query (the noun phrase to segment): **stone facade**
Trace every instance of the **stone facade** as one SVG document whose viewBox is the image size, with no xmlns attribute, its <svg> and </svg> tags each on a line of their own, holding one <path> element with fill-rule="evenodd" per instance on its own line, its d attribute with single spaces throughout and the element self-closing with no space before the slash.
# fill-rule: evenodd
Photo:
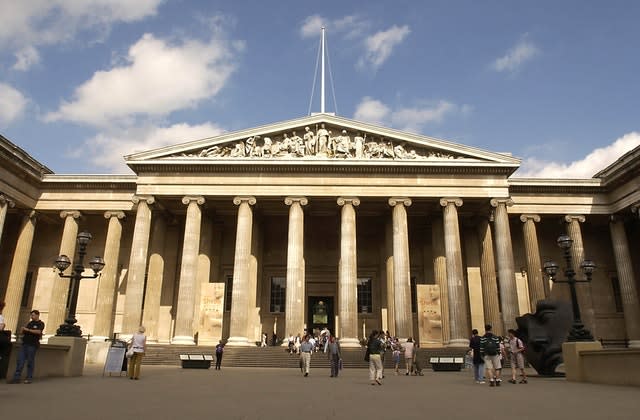
<svg viewBox="0 0 640 420">
<path fill-rule="evenodd" d="M 414 337 L 424 346 L 467 346 L 469 331 L 491 322 L 498 334 L 515 325 L 515 317 L 534 309 L 535 301 L 549 297 L 568 299 L 567 285 L 550 285 L 541 268 L 549 257 L 562 264 L 561 251 L 554 242 L 562 232 L 573 237 L 576 262 L 588 256 L 599 265 L 591 283 L 577 286 L 584 320 L 598 338 L 631 340 L 632 345 L 640 344 L 639 289 L 640 258 L 630 245 L 640 240 L 640 187 L 640 147 L 590 179 L 570 180 L 511 178 L 521 162 L 510 156 L 323 114 L 312 116 L 124 157 L 135 175 L 56 175 L 2 136 L 0 143 L 0 295 L 7 303 L 4 314 L 10 330 L 26 321 L 30 308 L 38 308 L 50 335 L 64 316 L 67 288 L 51 268 L 58 253 L 75 253 L 73 239 L 79 230 L 93 233 L 88 255 L 104 255 L 107 265 L 98 280 L 82 280 L 76 317 L 84 332 L 101 340 L 115 333 L 127 336 L 144 323 L 151 342 L 185 344 L 211 344 L 226 338 L 231 345 L 252 345 L 263 332 L 281 338 L 315 326 L 315 319 L 324 319 L 346 345 L 355 345 L 372 328 L 383 328 L 403 338 Z M 322 306 L 322 317 L 313 312 Z"/>
</svg>

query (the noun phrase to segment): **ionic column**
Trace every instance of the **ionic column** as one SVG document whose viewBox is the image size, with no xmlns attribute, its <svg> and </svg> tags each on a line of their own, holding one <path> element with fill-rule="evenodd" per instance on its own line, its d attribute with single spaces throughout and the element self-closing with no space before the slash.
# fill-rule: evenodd
<svg viewBox="0 0 640 420">
<path fill-rule="evenodd" d="M 402 339 L 406 339 L 413 336 L 413 319 L 411 309 L 410 263 L 409 258 L 408 228 L 406 208 L 412 204 L 411 199 L 404 197 L 401 198 L 393 197 L 388 200 L 389 205 L 393 207 L 393 257 L 394 265 L 393 269 L 394 287 L 394 308 L 396 336 Z"/>
<path fill-rule="evenodd" d="M 449 316 L 449 306 L 448 289 L 446 265 L 446 255 L 444 243 L 443 221 L 441 217 L 433 219 L 432 226 L 433 267 L 435 283 L 439 286 L 441 306 L 442 332 L 442 344 L 447 345 L 450 339 Z"/>
<path fill-rule="evenodd" d="M 524 241 L 527 265 L 528 282 L 528 286 L 530 302 L 530 308 L 535 309 L 538 301 L 546 298 L 549 294 L 549 284 L 543 275 L 536 229 L 535 223 L 541 222 L 540 216 L 535 214 L 523 214 L 519 217 L 523 225 Z"/>
<path fill-rule="evenodd" d="M 285 332 L 294 334 L 303 332 L 304 326 L 304 316 L 305 276 L 304 243 L 304 213 L 302 207 L 308 204 L 308 200 L 304 197 L 286 197 L 284 201 L 286 205 L 290 206 L 289 211 L 288 243 L 287 258 L 286 286 L 285 321 Z"/>
<path fill-rule="evenodd" d="M 1 243 L 2 235 L 8 209 L 9 207 L 13 208 L 16 203 L 3 194 L 0 194 L 0 245 Z"/>
<path fill-rule="evenodd" d="M 633 265 L 626 233 L 625 231 L 624 222 L 620 217 L 612 216 L 610 223 L 610 230 L 622 300 L 627 337 L 629 341 L 629 347 L 636 348 L 640 348 L 640 307 L 633 268 Z"/>
<path fill-rule="evenodd" d="M 233 346 L 247 346 L 251 345 L 247 337 L 248 307 L 248 289 L 250 282 L 250 262 L 252 238 L 253 220 L 253 216 L 251 206 L 256 204 L 256 200 L 254 197 L 235 197 L 232 202 L 238 206 L 238 213 L 234 263 L 233 280 L 232 299 L 228 345 Z"/>
<path fill-rule="evenodd" d="M 567 233 L 573 241 L 570 251 L 572 258 L 573 268 L 578 278 L 583 278 L 581 265 L 584 260 L 584 245 L 581 230 L 580 223 L 584 223 L 586 219 L 583 215 L 566 215 L 564 219 L 567 224 Z M 578 301 L 580 307 L 581 317 L 584 324 L 590 331 L 594 337 L 597 337 L 596 332 L 595 314 L 592 297 L 591 288 L 591 283 L 575 283 Z"/>
<path fill-rule="evenodd" d="M 512 245 L 507 207 L 513 205 L 512 199 L 493 199 L 489 202 L 494 209 L 495 245 L 497 257 L 498 279 L 502 312 L 503 325 L 505 329 L 513 328 L 517 328 L 515 318 L 520 315 L 519 310 L 517 291 L 515 280 L 515 275 Z"/>
<path fill-rule="evenodd" d="M 197 269 L 201 224 L 201 210 L 199 206 L 204 205 L 205 199 L 200 196 L 186 196 L 182 198 L 182 203 L 188 206 L 186 215 L 180 276 L 176 316 L 174 336 L 170 344 L 195 345 L 194 336 L 193 319 L 195 304 L 195 299 L 197 275 Z"/>
<path fill-rule="evenodd" d="M 494 251 L 491 226 L 489 222 L 489 218 L 483 218 L 479 224 L 479 236 L 481 239 L 481 261 L 480 266 L 482 282 L 483 306 L 483 311 L 485 323 L 492 325 L 494 334 L 502 336 L 506 334 L 503 325 L 500 313 Z"/>
<path fill-rule="evenodd" d="M 54 335 L 57 328 L 65 321 L 70 281 L 68 278 L 62 278 L 55 274 L 52 285 L 51 297 L 49 301 L 49 310 L 47 319 L 48 331 L 48 335 Z M 82 214 L 78 211 L 61 211 L 60 216 L 64 221 L 64 225 L 60 247 L 59 255 L 66 255 L 71 259 L 72 263 L 64 274 L 69 275 L 73 270 L 73 266 L 75 263 L 75 253 L 78 231 L 78 219 Z"/>
<path fill-rule="evenodd" d="M 5 330 L 11 330 L 15 338 L 16 330 L 20 313 L 21 301 L 23 294 L 35 229 L 36 221 L 36 211 L 31 211 L 23 217 L 16 246 L 14 253 L 5 295 L 5 300 L 6 306 L 3 312 L 5 319 Z"/>
<path fill-rule="evenodd" d="M 106 237 L 104 254 L 105 266 L 100 276 L 97 294 L 96 311 L 95 321 L 93 335 L 90 341 L 103 342 L 105 339 L 110 338 L 113 332 L 115 301 L 117 286 L 117 277 L 119 269 L 118 265 L 122 231 L 122 220 L 125 216 L 124 212 L 120 211 L 106 211 L 104 214 L 105 219 L 108 219 L 108 228 Z"/>
<path fill-rule="evenodd" d="M 356 238 L 356 217 L 354 208 L 360 204 L 360 199 L 353 197 L 341 197 L 337 199 L 337 204 L 342 207 L 341 214 L 341 237 L 340 244 L 341 254 L 339 265 L 338 294 L 339 306 L 340 337 L 340 342 L 342 346 L 351 347 L 356 347 L 360 346 L 358 338 L 357 305 L 357 261 Z"/>
<path fill-rule="evenodd" d="M 149 259 L 148 263 L 147 278 L 144 302 L 144 309 L 142 319 L 142 325 L 144 325 L 146 330 L 147 342 L 157 342 L 158 338 L 160 307 L 165 264 L 164 257 L 167 224 L 165 217 L 161 215 L 157 215 L 154 219 L 150 237 Z"/>
<path fill-rule="evenodd" d="M 446 265 L 447 282 L 449 305 L 449 327 L 450 333 L 449 346 L 454 347 L 466 347 L 469 343 L 469 312 L 467 294 L 467 289 L 464 280 L 461 250 L 458 215 L 456 207 L 460 207 L 463 203 L 462 199 L 458 198 L 442 198 L 439 204 L 443 207 L 444 223 L 444 234 Z"/>
<path fill-rule="evenodd" d="M 393 224 L 390 220 L 385 223 L 385 235 L 384 258 L 386 283 L 385 281 L 386 289 L 387 313 L 387 328 L 390 332 L 392 336 L 397 336 L 396 333 L 394 293 L 394 277 L 393 248 Z M 362 338 L 367 339 L 366 335 Z"/>
<path fill-rule="evenodd" d="M 128 268 L 127 284 L 124 308 L 123 321 L 121 337 L 126 339 L 136 332 L 140 324 L 142 317 L 142 310 L 144 287 L 152 214 L 149 206 L 155 202 L 154 196 L 134 196 L 132 200 L 137 206 L 133 237 L 131 245 L 131 251 Z"/>
</svg>

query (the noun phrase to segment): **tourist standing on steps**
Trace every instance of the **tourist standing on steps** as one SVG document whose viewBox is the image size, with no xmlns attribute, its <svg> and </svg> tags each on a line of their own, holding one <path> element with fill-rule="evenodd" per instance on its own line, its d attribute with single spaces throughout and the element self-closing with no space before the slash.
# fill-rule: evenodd
<svg viewBox="0 0 640 420">
<path fill-rule="evenodd" d="M 145 354 L 146 348 L 146 344 L 145 327 L 140 326 L 135 334 L 134 333 L 131 339 L 131 349 L 133 350 L 133 354 L 129 360 L 129 364 L 128 375 L 131 380 L 138 380 L 139 378 L 140 371 L 142 360 Z"/>
<path fill-rule="evenodd" d="M 474 379 L 477 384 L 484 384 L 484 361 L 481 355 L 480 349 L 480 345 L 481 337 L 480 337 L 477 329 L 472 329 L 472 335 L 469 346 L 472 352 L 472 361 L 473 365 Z"/>
<path fill-rule="evenodd" d="M 379 338 L 379 333 L 377 330 L 373 330 L 369 337 L 367 344 L 367 351 L 369 355 L 369 378 L 371 382 L 371 385 L 382 385 L 382 369 L 383 369 L 381 357 L 381 353 L 383 346 Z"/>
<path fill-rule="evenodd" d="M 308 335 L 305 335 L 301 344 L 300 345 L 300 354 L 302 369 L 306 378 L 309 374 L 310 366 L 311 354 L 313 350 L 313 345 L 310 343 Z"/>
<path fill-rule="evenodd" d="M 486 369 L 486 375 L 489 379 L 489 383 L 491 387 L 496 386 L 500 386 L 501 384 L 500 372 L 502 367 L 500 359 L 501 357 L 501 341 L 500 337 L 496 336 L 492 333 L 492 326 L 488 323 L 485 327 L 485 335 L 481 337 L 480 344 L 480 351 L 484 361 Z"/>
<path fill-rule="evenodd" d="M 223 356 L 224 348 L 224 344 L 221 339 L 218 344 L 217 343 L 215 352 L 216 356 L 216 359 L 215 370 L 220 370 L 221 368 L 221 364 Z"/>
<path fill-rule="evenodd" d="M 517 374 L 517 370 L 519 369 L 522 377 L 520 383 L 525 385 L 527 381 L 526 373 L 524 367 L 524 345 L 522 341 L 516 336 L 516 331 L 513 329 L 509 329 L 508 332 L 509 336 L 509 340 L 510 360 L 512 377 L 509 382 L 513 384 L 517 384 L 516 378 Z"/>
<path fill-rule="evenodd" d="M 45 325 L 39 318 L 40 312 L 34 309 L 30 314 L 30 321 L 20 330 L 23 335 L 22 342 L 22 346 L 18 355 L 17 364 L 12 383 L 16 384 L 20 382 L 22 372 L 25 362 L 27 365 L 27 376 L 23 383 L 28 384 L 32 383 L 35 364 L 35 359 L 36 353 L 39 347 L 41 337 L 42 337 Z"/>
<path fill-rule="evenodd" d="M 341 349 L 339 343 L 334 336 L 329 336 L 328 340 L 327 349 L 326 351 L 330 362 L 331 373 L 330 376 L 333 377 L 337 377 L 339 372 L 340 367 L 341 355 Z"/>
</svg>

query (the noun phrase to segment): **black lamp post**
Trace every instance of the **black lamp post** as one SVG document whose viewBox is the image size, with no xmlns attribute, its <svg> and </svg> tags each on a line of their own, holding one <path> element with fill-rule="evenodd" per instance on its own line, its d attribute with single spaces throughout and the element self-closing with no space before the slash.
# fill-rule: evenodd
<svg viewBox="0 0 640 420">
<path fill-rule="evenodd" d="M 89 261 L 89 265 L 94 273 L 88 276 L 82 275 L 85 269 L 83 262 L 86 252 L 86 248 L 93 236 L 87 232 L 82 232 L 77 235 L 78 253 L 78 257 L 73 268 L 73 272 L 68 275 L 63 274 L 66 269 L 71 265 L 71 261 L 68 256 L 64 255 L 58 256 L 55 262 L 55 267 L 59 270 L 58 275 L 63 278 L 69 278 L 71 282 L 70 286 L 71 288 L 70 298 L 67 318 L 65 320 L 65 324 L 60 325 L 55 336 L 65 336 L 82 337 L 82 332 L 79 325 L 74 325 L 77 321 L 75 318 L 78 296 L 80 280 L 87 278 L 96 278 L 105 265 L 104 259 L 98 256 L 94 257 Z"/>
<path fill-rule="evenodd" d="M 572 267 L 572 258 L 570 252 L 573 241 L 569 236 L 563 234 L 558 237 L 557 244 L 563 251 L 566 266 L 564 270 L 566 280 L 558 280 L 555 277 L 559 268 L 558 264 L 553 261 L 546 261 L 544 264 L 544 269 L 546 273 L 554 283 L 568 283 L 570 290 L 573 315 L 573 323 L 567 341 L 595 341 L 589 330 L 585 328 L 581 320 L 580 311 L 575 287 L 576 283 L 587 283 L 591 282 L 593 272 L 596 268 L 596 264 L 591 260 L 584 260 L 580 266 L 587 279 L 576 279 L 576 274 Z"/>
</svg>

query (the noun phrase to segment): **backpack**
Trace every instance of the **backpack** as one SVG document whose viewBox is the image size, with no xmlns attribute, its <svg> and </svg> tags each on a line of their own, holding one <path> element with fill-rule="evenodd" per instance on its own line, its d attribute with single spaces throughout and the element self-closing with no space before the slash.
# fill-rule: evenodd
<svg viewBox="0 0 640 420">
<path fill-rule="evenodd" d="M 487 341 L 484 348 L 484 353 L 489 356 L 494 356 L 498 355 L 499 351 L 499 349 L 498 345 L 494 336 L 489 336 L 491 337 L 487 337 Z"/>
</svg>

